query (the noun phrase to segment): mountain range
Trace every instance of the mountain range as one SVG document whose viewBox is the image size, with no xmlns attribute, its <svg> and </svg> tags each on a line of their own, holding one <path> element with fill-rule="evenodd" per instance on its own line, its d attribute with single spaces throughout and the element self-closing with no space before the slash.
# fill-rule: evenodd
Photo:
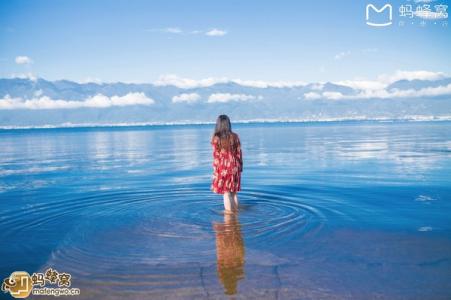
<svg viewBox="0 0 451 300">
<path fill-rule="evenodd" d="M 96 83 L 92 82 L 82 83 L 66 80 L 49 81 L 42 78 L 0 78 L 0 127 L 54 126 L 73 126 L 86 124 L 103 125 L 147 123 L 185 123 L 214 122 L 218 114 L 228 114 L 233 121 L 313 121 L 363 119 L 451 119 L 451 78 L 443 76 L 439 78 L 427 79 L 404 79 L 380 82 L 336 82 L 281 84 L 268 84 L 231 80 L 214 81 L 180 85 L 176 83 Z"/>
</svg>

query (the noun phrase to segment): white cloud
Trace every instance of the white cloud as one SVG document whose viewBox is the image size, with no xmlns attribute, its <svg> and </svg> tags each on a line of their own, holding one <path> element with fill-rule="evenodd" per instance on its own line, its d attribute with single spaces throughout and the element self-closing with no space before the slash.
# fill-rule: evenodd
<svg viewBox="0 0 451 300">
<path fill-rule="evenodd" d="M 445 86 L 431 87 L 423 88 L 418 90 L 410 89 L 406 90 L 402 90 L 396 89 L 389 92 L 385 90 L 381 90 L 372 92 L 362 93 L 355 97 L 374 98 L 407 98 L 431 96 L 438 96 L 451 95 L 451 84 Z"/>
<path fill-rule="evenodd" d="M 364 80 L 345 80 L 341 81 L 333 82 L 336 84 L 350 87 L 354 89 L 363 90 L 375 90 L 384 89 L 387 85 L 386 83 L 378 81 Z"/>
<path fill-rule="evenodd" d="M 180 76 L 170 74 L 168 75 L 162 75 L 153 83 L 158 86 L 165 86 L 172 85 L 180 88 L 187 89 L 195 88 L 208 87 L 220 83 L 235 83 L 239 85 L 244 86 L 258 88 L 264 88 L 273 87 L 278 88 L 291 87 L 302 86 L 307 83 L 300 81 L 272 81 L 250 80 L 233 79 L 229 79 L 225 77 L 217 78 L 207 78 L 198 80 L 179 77 Z"/>
<path fill-rule="evenodd" d="M 194 103 L 200 100 L 200 95 L 196 93 L 185 93 L 172 97 L 172 102 L 175 103 L 184 103 L 182 102 L 189 103 Z"/>
<path fill-rule="evenodd" d="M 234 101 L 246 101 L 256 99 L 256 97 L 252 95 L 240 94 L 220 93 L 215 93 L 210 95 L 207 102 L 210 103 L 224 103 Z M 259 97 L 260 100 L 263 97 Z"/>
<path fill-rule="evenodd" d="M 327 99 L 335 100 L 342 99 L 344 95 L 342 93 L 338 92 L 323 92 L 322 95 Z"/>
<path fill-rule="evenodd" d="M 156 32 L 173 34 L 188 35 L 196 35 L 201 34 L 212 37 L 218 37 L 226 35 L 228 33 L 227 31 L 215 28 L 207 30 L 188 30 L 182 29 L 178 27 L 169 27 L 165 28 L 158 28 L 148 29 L 145 31 L 150 32 Z"/>
<path fill-rule="evenodd" d="M 349 51 L 344 51 L 346 52 L 341 52 L 335 55 L 334 58 L 336 60 L 340 60 L 347 56 L 351 55 L 351 52 Z"/>
<path fill-rule="evenodd" d="M 365 49 L 361 49 L 354 52 L 348 51 L 343 51 L 335 55 L 334 58 L 336 60 L 341 60 L 351 55 L 362 54 L 366 55 L 379 52 L 379 49 L 377 48 L 363 48 Z"/>
<path fill-rule="evenodd" d="M 321 95 L 319 93 L 313 92 L 309 92 L 304 94 L 304 98 L 308 100 L 313 100 L 321 98 Z"/>
<path fill-rule="evenodd" d="M 12 98 L 7 95 L 2 99 L 0 99 L 0 109 L 6 110 L 9 109 L 64 109 L 87 108 L 104 108 L 116 106 L 147 105 L 151 105 L 155 103 L 154 99 L 149 98 L 143 93 L 130 93 L 123 96 L 114 96 L 110 97 L 100 94 L 88 98 L 83 101 L 65 100 L 55 100 L 45 96 L 30 99 Z"/>
<path fill-rule="evenodd" d="M 331 100 L 350 99 L 378 99 L 401 98 L 428 97 L 451 95 L 451 84 L 444 86 L 422 88 L 420 89 L 408 89 L 404 90 L 396 89 L 387 89 L 392 83 L 402 80 L 427 80 L 434 81 L 448 77 L 445 73 L 440 72 L 426 71 L 422 70 L 418 71 L 403 71 L 399 70 L 394 73 L 387 75 L 381 75 L 375 80 L 348 80 L 333 82 L 336 84 L 351 87 L 356 91 L 356 94 L 349 95 L 345 95 L 338 92 L 310 93 L 303 94 L 305 99 L 327 99 Z"/>
<path fill-rule="evenodd" d="M 384 81 L 389 84 L 390 84 L 396 81 L 403 80 L 409 80 L 409 81 L 418 79 L 419 80 L 437 80 L 445 77 L 445 74 L 441 72 L 423 71 L 403 71 L 399 70 L 394 73 L 395 74 L 389 75 L 383 75 L 379 76 L 379 81 Z"/>
<path fill-rule="evenodd" d="M 397 81 L 404 80 L 430 80 L 432 81 L 442 79 L 446 77 L 446 74 L 441 72 L 423 71 L 403 71 L 399 70 L 394 73 L 389 75 L 385 74 L 381 75 L 375 80 L 346 80 L 333 82 L 333 83 L 350 87 L 354 89 L 365 91 L 375 91 L 382 90 L 386 88 L 391 84 Z"/>
<path fill-rule="evenodd" d="M 357 55 L 361 54 L 366 55 L 379 52 L 379 49 L 377 48 L 364 48 L 353 52 L 349 51 L 343 51 L 339 53 L 337 53 L 334 57 L 335 60 L 341 60 L 345 58 L 346 57 L 353 55 Z"/>
<path fill-rule="evenodd" d="M 27 56 L 17 56 L 15 59 L 16 64 L 31 64 L 33 61 Z"/>
<path fill-rule="evenodd" d="M 232 79 L 229 81 L 243 86 L 258 88 L 270 88 L 268 87 L 281 88 L 291 87 L 302 86 L 306 84 L 306 83 L 302 81 L 271 81 L 251 80 Z"/>
<path fill-rule="evenodd" d="M 151 32 L 170 33 L 173 34 L 183 34 L 183 30 L 177 27 L 169 27 L 165 28 L 155 28 L 147 29 L 144 31 Z"/>
<path fill-rule="evenodd" d="M 180 28 L 176 27 L 171 27 L 163 29 L 163 31 L 168 33 L 179 34 L 183 33 L 183 32 Z"/>
<path fill-rule="evenodd" d="M 37 77 L 33 74 L 30 72 L 27 73 L 13 74 L 10 75 L 10 78 L 12 78 L 27 79 L 33 81 L 37 81 Z"/>
<path fill-rule="evenodd" d="M 210 30 L 205 33 L 205 35 L 209 36 L 213 36 L 217 37 L 219 36 L 223 36 L 227 34 L 227 31 L 218 29 L 215 28 L 215 29 Z"/>
<path fill-rule="evenodd" d="M 352 99 L 380 99 L 403 98 L 433 97 L 440 96 L 451 95 L 451 84 L 445 86 L 431 87 L 423 88 L 418 90 L 412 89 L 402 90 L 396 89 L 388 91 L 386 89 L 364 90 L 360 91 L 358 94 L 352 95 L 344 95 L 338 92 L 325 92 L 320 95 L 315 93 L 315 95 L 310 95 L 304 94 L 305 99 L 317 99 L 322 98 L 331 100 Z"/>
<path fill-rule="evenodd" d="M 198 80 L 178 77 L 177 75 L 166 75 L 160 76 L 158 80 L 153 83 L 158 86 L 163 86 L 172 85 L 177 87 L 186 89 L 204 87 L 208 87 L 218 83 L 225 83 L 229 80 L 225 78 L 209 78 Z"/>
</svg>

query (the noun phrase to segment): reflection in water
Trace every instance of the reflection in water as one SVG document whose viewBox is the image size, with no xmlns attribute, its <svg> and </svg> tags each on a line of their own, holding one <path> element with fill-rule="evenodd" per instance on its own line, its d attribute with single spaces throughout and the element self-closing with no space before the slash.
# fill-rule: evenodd
<svg viewBox="0 0 451 300">
<path fill-rule="evenodd" d="M 236 294 L 238 280 L 244 278 L 244 267 L 245 255 L 243 238 L 241 232 L 241 228 L 237 214 L 232 214 L 224 213 L 224 223 L 214 223 L 213 225 L 216 235 L 217 272 L 219 278 L 224 286 L 225 294 L 231 295 Z"/>
</svg>

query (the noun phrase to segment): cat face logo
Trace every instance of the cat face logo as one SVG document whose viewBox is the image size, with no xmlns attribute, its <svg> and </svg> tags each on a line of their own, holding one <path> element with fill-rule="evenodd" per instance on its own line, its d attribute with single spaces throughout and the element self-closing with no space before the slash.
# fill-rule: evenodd
<svg viewBox="0 0 451 300">
<path fill-rule="evenodd" d="M 366 24 L 370 26 L 380 27 L 392 25 L 393 11 L 392 6 L 389 4 L 385 4 L 382 8 L 378 9 L 377 7 L 372 4 L 368 4 L 366 7 Z M 372 21 L 370 20 L 375 18 L 376 17 L 370 18 L 370 10 L 373 10 L 376 15 L 381 18 L 378 22 Z M 384 11 L 388 9 L 388 15 L 384 17 Z"/>
<path fill-rule="evenodd" d="M 24 271 L 14 271 L 9 277 L 5 278 L 2 284 L 1 288 L 4 293 L 8 292 L 15 298 L 25 298 L 29 296 L 33 287 L 32 279 L 28 273 Z"/>
</svg>

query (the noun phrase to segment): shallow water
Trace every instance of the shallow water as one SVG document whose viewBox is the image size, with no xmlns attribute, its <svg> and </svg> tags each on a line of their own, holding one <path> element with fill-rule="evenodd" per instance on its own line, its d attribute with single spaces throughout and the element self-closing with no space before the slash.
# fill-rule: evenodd
<svg viewBox="0 0 451 300">
<path fill-rule="evenodd" d="M 224 298 L 299 299 L 451 299 L 451 122 L 333 122 L 295 124 L 243 124 L 233 126 L 242 139 L 244 162 L 239 214 L 235 216 L 223 215 L 222 197 L 209 191 L 213 163 L 209 141 L 211 125 L 108 128 L 9 130 L 0 131 L 0 239 L 0 275 L 4 278 L 14 271 L 43 272 L 49 267 L 72 274 L 72 286 L 81 289 L 81 299 L 206 298 Z"/>
</svg>

